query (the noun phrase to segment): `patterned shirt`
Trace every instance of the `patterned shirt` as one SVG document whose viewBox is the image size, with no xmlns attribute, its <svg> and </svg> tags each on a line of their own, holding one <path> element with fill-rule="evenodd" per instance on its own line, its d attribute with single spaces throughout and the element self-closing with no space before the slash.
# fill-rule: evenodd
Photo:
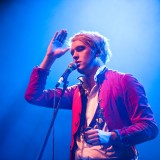
<svg viewBox="0 0 160 160">
<path fill-rule="evenodd" d="M 105 68 L 105 66 L 101 66 L 97 71 L 94 77 L 94 79 L 96 83 L 90 91 L 89 88 L 86 82 L 86 81 L 85 77 L 81 77 L 79 78 L 82 83 L 82 86 L 85 91 L 85 93 L 87 96 L 86 115 L 85 119 L 86 121 L 85 126 L 82 126 L 80 135 L 76 140 L 78 148 L 76 151 L 75 158 L 77 160 L 83 160 L 101 159 L 106 159 L 108 156 L 106 150 L 107 152 L 107 148 L 101 145 L 94 146 L 89 144 L 85 142 L 83 132 L 86 127 L 90 127 L 95 129 L 99 129 L 107 132 L 108 130 L 108 128 L 103 115 L 103 109 L 100 107 L 98 97 L 99 85 L 97 81 L 97 77 Z M 108 154 L 110 154 L 111 157 L 111 154 L 115 154 L 114 150 L 112 148 L 112 146 L 108 146 L 109 149 L 113 151 Z M 118 157 L 113 157 L 116 158 Z"/>
</svg>

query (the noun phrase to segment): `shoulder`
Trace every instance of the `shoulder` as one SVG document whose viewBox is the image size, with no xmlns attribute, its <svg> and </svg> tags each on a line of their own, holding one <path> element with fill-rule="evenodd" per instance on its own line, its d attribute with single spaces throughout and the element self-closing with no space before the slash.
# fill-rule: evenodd
<svg viewBox="0 0 160 160">
<path fill-rule="evenodd" d="M 69 92 L 73 94 L 75 91 L 79 90 L 79 88 L 81 84 L 77 83 L 77 84 L 67 87 L 66 92 Z"/>
<path fill-rule="evenodd" d="M 107 69 L 105 73 L 105 78 L 108 80 L 119 80 L 124 78 L 127 74 L 125 73 L 120 72 L 116 70 L 108 69 Z"/>
<path fill-rule="evenodd" d="M 140 82 L 139 82 L 137 78 L 135 78 L 132 74 L 128 73 L 126 73 L 120 72 L 116 70 L 109 69 L 105 72 L 105 76 L 106 80 L 107 80 L 112 83 L 116 82 L 116 83 L 120 84 L 119 83 L 124 87 L 131 85 L 131 86 L 136 85 L 142 86 Z"/>
<path fill-rule="evenodd" d="M 126 81 L 132 79 L 136 80 L 136 78 L 132 75 L 133 74 L 120 72 L 117 70 L 108 69 L 105 73 L 106 78 L 115 78 L 119 79 L 119 78 L 124 81 Z"/>
</svg>

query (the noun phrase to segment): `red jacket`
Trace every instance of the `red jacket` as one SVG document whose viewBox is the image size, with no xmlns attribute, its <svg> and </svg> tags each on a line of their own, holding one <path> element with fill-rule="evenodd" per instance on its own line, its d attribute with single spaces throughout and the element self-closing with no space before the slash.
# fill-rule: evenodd
<svg viewBox="0 0 160 160">
<path fill-rule="evenodd" d="M 109 131 L 114 131 L 118 134 L 120 138 L 120 142 L 115 147 L 120 150 L 122 159 L 126 159 L 125 160 L 133 158 L 135 155 L 135 150 L 134 145 L 145 141 L 150 140 L 156 137 L 158 133 L 158 129 L 156 125 L 152 111 L 148 103 L 145 92 L 143 87 L 132 75 L 128 74 L 123 74 L 116 71 L 108 70 L 103 74 L 101 74 L 99 78 L 100 82 L 99 97 L 100 106 L 104 109 L 104 116 L 109 129 Z M 32 73 L 28 87 L 25 94 L 25 99 L 29 102 L 33 104 L 48 107 L 53 107 L 53 101 L 54 93 L 56 93 L 56 104 L 61 94 L 62 89 L 51 90 L 44 90 L 45 88 L 46 80 L 49 72 L 41 69 L 37 67 L 35 67 Z M 79 88 L 79 84 L 66 88 L 62 101 L 60 108 L 67 109 L 72 109 L 72 128 L 71 151 L 74 156 L 75 136 L 78 129 L 80 122 L 80 118 L 82 107 L 81 94 Z"/>
</svg>

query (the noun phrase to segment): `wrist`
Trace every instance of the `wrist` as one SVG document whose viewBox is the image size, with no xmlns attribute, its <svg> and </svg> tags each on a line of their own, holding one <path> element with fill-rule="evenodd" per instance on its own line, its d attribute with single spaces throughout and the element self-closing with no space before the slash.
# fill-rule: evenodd
<svg viewBox="0 0 160 160">
<path fill-rule="evenodd" d="M 118 137 L 116 133 L 115 132 L 111 132 L 110 138 L 110 142 L 113 143 L 117 138 Z"/>
<path fill-rule="evenodd" d="M 39 67 L 40 68 L 48 70 L 50 70 L 50 69 L 52 65 L 56 59 L 57 58 L 55 58 L 52 56 L 46 55 L 43 60 Z"/>
<path fill-rule="evenodd" d="M 109 132 L 111 133 L 110 138 L 110 144 L 113 145 L 120 145 L 121 144 L 120 137 L 117 133 L 116 131 L 111 131 L 113 132 Z"/>
</svg>

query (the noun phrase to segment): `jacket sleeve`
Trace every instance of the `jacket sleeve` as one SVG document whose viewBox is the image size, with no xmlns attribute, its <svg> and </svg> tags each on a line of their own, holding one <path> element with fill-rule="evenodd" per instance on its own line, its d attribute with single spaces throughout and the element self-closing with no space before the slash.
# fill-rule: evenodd
<svg viewBox="0 0 160 160">
<path fill-rule="evenodd" d="M 122 87 L 124 99 L 126 106 L 127 111 L 131 122 L 131 125 L 117 130 L 121 140 L 122 144 L 122 145 L 127 146 L 133 145 L 150 140 L 156 137 L 158 133 L 158 129 L 155 121 L 153 113 L 147 99 L 144 88 L 143 87 L 134 77 L 128 74 L 127 74 L 123 76 L 122 81 Z"/>
<path fill-rule="evenodd" d="M 33 71 L 32 71 L 29 83 L 27 89 L 25 93 L 25 98 L 28 102 L 32 104 L 41 106 L 48 107 L 52 108 L 54 103 L 55 105 L 57 104 L 62 92 L 62 89 L 59 88 L 54 90 L 55 89 L 49 89 L 45 90 L 45 87 L 48 74 L 49 76 L 49 71 L 47 71 L 38 67 L 34 67 Z M 73 87 L 71 87 L 66 89 L 64 95 L 63 95 L 61 103 L 60 108 L 67 109 L 71 109 L 72 99 L 73 91 Z M 55 99 L 55 104 L 54 102 Z"/>
</svg>

